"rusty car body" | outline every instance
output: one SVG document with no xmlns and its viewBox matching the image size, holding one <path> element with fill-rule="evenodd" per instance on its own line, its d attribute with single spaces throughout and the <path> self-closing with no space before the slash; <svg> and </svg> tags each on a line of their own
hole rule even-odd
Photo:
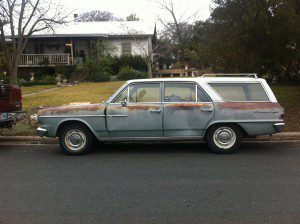
<svg viewBox="0 0 300 224">
<path fill-rule="evenodd" d="M 74 104 L 40 110 L 36 118 L 41 125 L 38 129 L 39 135 L 54 138 L 59 136 L 61 148 L 66 152 L 73 155 L 82 154 L 90 150 L 94 139 L 101 141 L 176 140 L 198 140 L 205 139 L 212 150 L 217 153 L 232 153 L 239 148 L 242 137 L 253 137 L 261 135 L 269 135 L 283 130 L 284 126 L 283 118 L 284 112 L 266 81 L 255 76 L 247 77 L 216 77 L 178 78 L 163 78 L 128 81 L 105 102 L 94 104 L 87 103 L 81 104 Z"/>
</svg>

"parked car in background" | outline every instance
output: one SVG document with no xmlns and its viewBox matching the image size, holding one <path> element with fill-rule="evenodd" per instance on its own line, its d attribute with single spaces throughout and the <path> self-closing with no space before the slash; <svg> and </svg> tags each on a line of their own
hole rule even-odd
<svg viewBox="0 0 300 224">
<path fill-rule="evenodd" d="M 0 84 L 0 128 L 5 128 L 10 127 L 14 124 L 17 114 L 17 113 L 21 112 L 22 108 L 22 95 L 20 87 L 18 85 L 6 84 Z"/>
<path fill-rule="evenodd" d="M 239 148 L 243 137 L 253 137 L 261 135 L 267 135 L 282 131 L 284 127 L 283 117 L 284 112 L 266 81 L 254 75 L 242 75 L 242 77 L 223 77 L 207 75 L 199 78 L 165 78 L 128 81 L 104 103 L 90 104 L 73 104 L 60 107 L 54 107 L 40 110 L 36 118 L 41 125 L 38 129 L 39 136 L 59 137 L 59 142 L 63 151 L 72 155 L 86 154 L 92 147 L 95 140 L 106 141 L 173 140 L 205 140 L 214 153 L 233 153 Z"/>
</svg>

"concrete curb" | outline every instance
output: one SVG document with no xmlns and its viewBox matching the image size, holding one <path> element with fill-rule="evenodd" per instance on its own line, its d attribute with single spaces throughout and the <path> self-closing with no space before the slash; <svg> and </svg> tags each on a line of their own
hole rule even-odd
<svg viewBox="0 0 300 224">
<path fill-rule="evenodd" d="M 0 145 L 3 144 L 9 143 L 20 144 L 58 144 L 58 138 L 53 139 L 53 138 L 40 137 L 36 136 L 0 136 Z M 281 133 L 278 133 L 271 136 L 260 136 L 256 138 L 248 138 L 244 140 L 246 141 L 283 141 L 296 140 L 300 140 L 300 132 L 285 132 Z"/>
</svg>

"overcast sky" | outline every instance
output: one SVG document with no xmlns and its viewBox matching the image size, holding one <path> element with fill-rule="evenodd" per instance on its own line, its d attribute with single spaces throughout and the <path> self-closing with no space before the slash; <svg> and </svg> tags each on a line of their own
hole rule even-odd
<svg viewBox="0 0 300 224">
<path fill-rule="evenodd" d="M 80 13 L 92 10 L 98 10 L 109 11 L 115 14 L 115 16 L 123 18 L 135 12 L 141 20 L 156 22 L 158 17 L 160 17 L 166 20 L 170 20 L 170 15 L 165 11 L 160 9 L 159 5 L 155 1 L 149 0 L 62 0 L 70 10 L 75 10 L 74 13 Z M 204 20 L 208 18 L 210 13 L 209 9 L 211 5 L 211 0 L 173 0 L 176 10 L 177 15 L 181 15 L 183 14 L 187 17 L 198 11 L 197 19 Z"/>
</svg>

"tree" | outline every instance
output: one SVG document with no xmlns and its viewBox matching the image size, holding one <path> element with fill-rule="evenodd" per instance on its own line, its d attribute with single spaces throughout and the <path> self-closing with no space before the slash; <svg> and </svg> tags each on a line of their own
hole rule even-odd
<svg viewBox="0 0 300 224">
<path fill-rule="evenodd" d="M 185 50 L 189 42 L 189 37 L 191 25 L 194 21 L 199 11 L 197 11 L 191 15 L 187 16 L 183 14 L 179 16 L 175 9 L 175 5 L 173 0 L 164 0 L 160 1 L 155 1 L 161 9 L 165 10 L 171 17 L 173 21 L 167 21 L 161 18 L 159 19 L 161 23 L 164 27 L 164 31 L 162 33 L 164 40 L 169 40 L 172 47 L 171 51 L 174 51 L 174 56 L 178 62 L 183 62 L 185 59 Z"/>
<path fill-rule="evenodd" d="M 33 34 L 42 31 L 53 30 L 53 25 L 65 23 L 68 15 L 66 15 L 63 6 L 50 0 L 0 0 L 0 40 L 4 53 L 11 84 L 12 83 L 17 84 L 18 67 L 22 53 L 27 44 L 29 39 Z"/>
<path fill-rule="evenodd" d="M 84 14 L 79 15 L 78 19 L 76 19 L 80 22 L 88 22 L 105 21 L 122 21 L 122 19 L 117 17 L 112 13 L 108 11 L 104 11 L 94 10 L 93 11 L 82 13 Z"/>
<path fill-rule="evenodd" d="M 299 3 L 295 0 L 254 0 L 250 1 L 230 0 L 214 0 L 215 6 L 212 11 L 211 16 L 206 22 L 199 21 L 194 25 L 194 42 L 197 43 L 194 48 L 203 62 L 217 72 L 254 72 L 280 80 L 295 80 L 297 76 L 299 77 L 299 47 L 300 41 L 299 16 Z"/>
<path fill-rule="evenodd" d="M 126 17 L 126 21 L 139 21 L 140 20 L 135 13 L 134 14 L 130 14 L 130 15 Z"/>
</svg>

